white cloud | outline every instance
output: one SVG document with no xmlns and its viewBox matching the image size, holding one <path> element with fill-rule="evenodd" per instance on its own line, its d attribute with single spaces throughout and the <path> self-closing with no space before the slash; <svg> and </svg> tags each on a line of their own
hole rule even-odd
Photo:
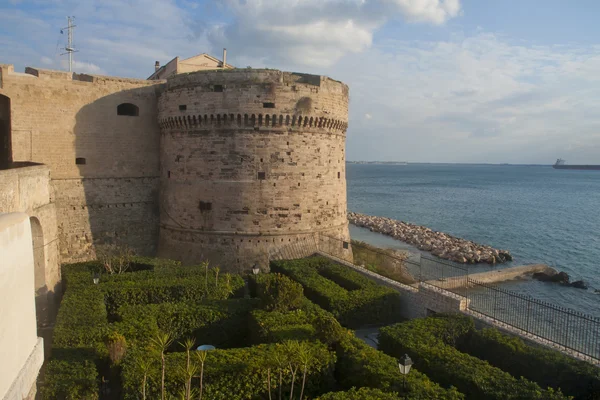
<svg viewBox="0 0 600 400">
<path fill-rule="evenodd" d="M 368 120 L 372 119 L 372 115 L 368 113 L 367 113 L 364 115 L 367 120 Z"/>
<path fill-rule="evenodd" d="M 407 19 L 419 22 L 429 22 L 435 24 L 443 24 L 448 20 L 457 16 L 461 9 L 460 0 L 391 0 L 398 5 L 401 11 Z"/>
<path fill-rule="evenodd" d="M 51 58 L 44 56 L 42 56 L 40 60 L 42 64 L 50 66 L 49 65 L 55 64 L 54 63 L 54 62 Z"/>
<path fill-rule="evenodd" d="M 352 56 L 347 56 L 327 72 L 336 79 L 341 79 L 350 86 L 351 109 L 347 143 L 349 159 L 373 159 L 454 162 L 551 162 L 560 156 L 573 161 L 598 163 L 598 155 L 590 151 L 600 147 L 600 116 L 595 111 L 600 105 L 600 88 L 596 83 L 598 79 L 593 67 L 600 53 L 600 48 L 575 46 L 546 46 L 516 45 L 489 33 L 478 33 L 473 36 L 454 41 L 396 41 L 376 46 L 364 54 L 366 58 L 379 60 L 376 64 L 351 63 Z M 365 114 L 365 110 L 376 110 L 378 118 L 369 120 Z M 370 145 L 377 142 L 376 150 Z"/>
<path fill-rule="evenodd" d="M 226 47 L 236 54 L 259 58 L 266 63 L 279 63 L 286 62 L 298 65 L 316 66 L 320 67 L 332 65 L 346 54 L 361 52 L 370 47 L 376 30 L 392 18 L 403 16 L 411 22 L 424 22 L 438 25 L 458 15 L 460 8 L 460 0 L 262 0 L 225 0 L 226 8 L 234 15 L 231 23 L 213 26 L 208 32 L 208 38 L 215 47 Z"/>
</svg>

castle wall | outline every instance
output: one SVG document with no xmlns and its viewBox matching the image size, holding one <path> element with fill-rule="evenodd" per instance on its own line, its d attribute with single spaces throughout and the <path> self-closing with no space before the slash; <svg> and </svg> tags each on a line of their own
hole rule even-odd
<svg viewBox="0 0 600 400">
<path fill-rule="evenodd" d="M 231 71 L 205 71 L 181 75 L 169 79 L 166 89 L 159 98 L 159 121 L 162 131 L 161 148 L 160 197 L 161 223 L 159 245 L 159 255 L 192 263 L 207 258 L 230 270 L 248 269 L 254 263 L 266 265 L 269 253 L 280 247 L 322 232 L 339 237 L 348 238 L 345 170 L 345 133 L 347 125 L 348 89 L 346 85 L 325 77 L 287 73 L 271 70 L 235 70 Z"/>
<path fill-rule="evenodd" d="M 46 164 L 50 168 L 57 216 L 61 258 L 64 263 L 93 258 L 96 245 L 108 243 L 125 244 L 141 254 L 154 254 L 158 238 L 158 214 L 157 207 L 159 160 L 159 130 L 156 120 L 157 112 L 156 103 L 157 93 L 163 82 L 94 76 L 56 71 L 27 69 L 27 74 L 14 73 L 11 66 L 0 66 L 2 78 L 0 94 L 9 97 L 11 102 L 12 152 L 14 161 L 32 161 Z M 139 108 L 138 116 L 117 115 L 117 105 L 130 102 Z"/>
</svg>

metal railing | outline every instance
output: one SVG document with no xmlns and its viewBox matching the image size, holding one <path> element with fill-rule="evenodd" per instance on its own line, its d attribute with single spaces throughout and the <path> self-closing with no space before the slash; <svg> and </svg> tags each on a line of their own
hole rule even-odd
<svg viewBox="0 0 600 400">
<path fill-rule="evenodd" d="M 559 306 L 490 284 L 478 281 L 469 277 L 469 268 L 423 254 L 417 259 L 407 258 L 392 250 L 382 250 L 364 243 L 349 241 L 321 234 L 315 238 L 316 248 L 321 252 L 344 260 L 405 284 L 421 282 L 458 294 L 468 299 L 467 306 L 469 310 L 547 341 L 600 361 L 600 318 L 592 316 L 564 307 Z"/>
</svg>

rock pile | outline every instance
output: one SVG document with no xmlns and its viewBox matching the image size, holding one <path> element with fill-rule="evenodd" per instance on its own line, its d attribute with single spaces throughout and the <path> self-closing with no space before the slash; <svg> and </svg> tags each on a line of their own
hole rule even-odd
<svg viewBox="0 0 600 400">
<path fill-rule="evenodd" d="M 564 286 L 569 286 L 581 289 L 587 290 L 589 286 L 585 281 L 581 280 L 571 282 L 570 277 L 567 273 L 554 271 L 552 272 L 540 272 L 534 273 L 532 277 L 540 281 L 558 283 Z"/>
<path fill-rule="evenodd" d="M 428 228 L 387 218 L 371 216 L 350 212 L 347 217 L 351 223 L 357 226 L 367 228 L 372 231 L 387 235 L 412 245 L 423 251 L 427 251 L 438 257 L 460 263 L 470 264 L 481 263 L 487 263 L 492 264 L 512 261 L 512 257 L 509 251 L 495 249 L 489 246 L 482 245 L 443 233 L 434 231 Z"/>
</svg>

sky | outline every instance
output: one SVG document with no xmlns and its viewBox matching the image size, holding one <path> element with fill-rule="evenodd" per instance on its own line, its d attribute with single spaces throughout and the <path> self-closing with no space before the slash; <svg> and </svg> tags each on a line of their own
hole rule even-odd
<svg viewBox="0 0 600 400">
<path fill-rule="evenodd" d="M 572 164 L 585 163 L 600 164 L 600 61 L 600 2 L 585 0 L 357 0 L 0 0 L 0 63 L 13 64 L 21 73 L 26 66 L 65 70 L 67 56 L 61 56 L 67 36 L 60 33 L 68 15 L 75 16 L 75 72 L 146 78 L 153 72 L 156 59 L 164 64 L 176 56 L 184 58 L 205 52 L 221 58 L 222 48 L 227 47 L 227 62 L 238 67 L 271 68 L 327 75 L 350 86 L 349 127 L 347 133 L 347 159 L 388 161 L 550 164 L 560 157 Z"/>
</svg>

